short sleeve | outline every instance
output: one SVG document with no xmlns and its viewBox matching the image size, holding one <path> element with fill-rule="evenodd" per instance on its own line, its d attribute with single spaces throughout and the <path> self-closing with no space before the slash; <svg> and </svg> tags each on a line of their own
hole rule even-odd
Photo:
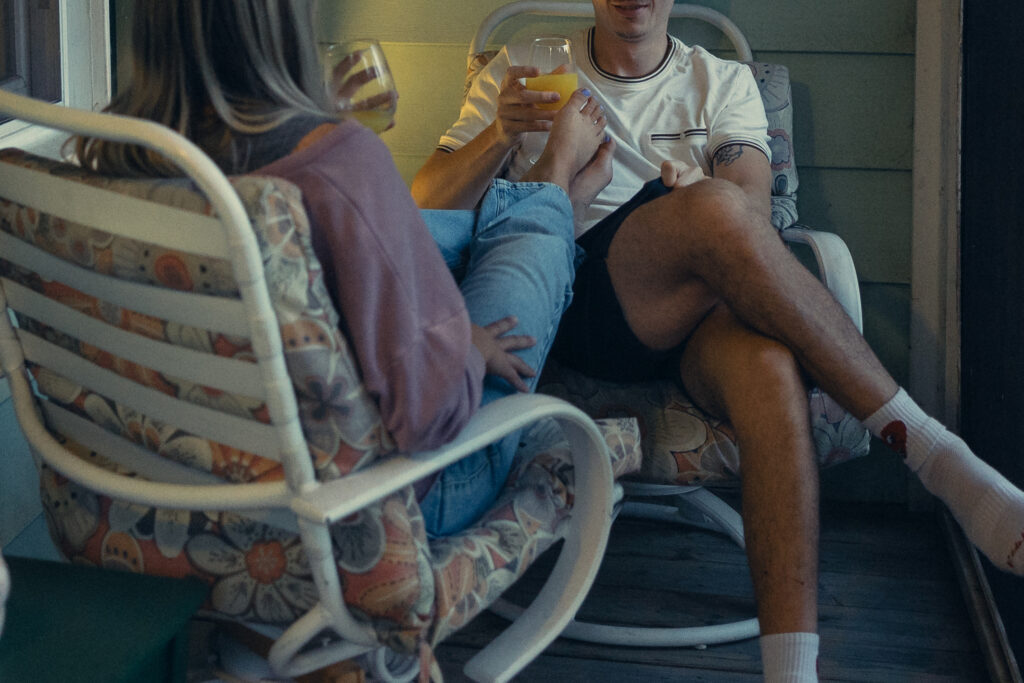
<svg viewBox="0 0 1024 683">
<path fill-rule="evenodd" d="M 767 131 L 767 120 L 762 99 L 750 69 L 741 63 L 723 62 L 720 67 L 723 72 L 713 95 L 715 106 L 710 123 L 707 151 L 709 164 L 721 146 L 733 144 L 744 144 L 760 149 L 770 161 L 771 153 Z"/>
<path fill-rule="evenodd" d="M 510 64 L 510 60 L 507 48 L 502 48 L 492 60 L 477 74 L 469 88 L 458 119 L 439 140 L 438 149 L 453 151 L 459 149 L 479 135 L 495 119 L 498 96 L 503 78 Z"/>
</svg>

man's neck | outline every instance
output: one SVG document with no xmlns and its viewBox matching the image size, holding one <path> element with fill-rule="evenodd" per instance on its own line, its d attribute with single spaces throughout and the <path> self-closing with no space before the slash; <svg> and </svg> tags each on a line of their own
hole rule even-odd
<svg viewBox="0 0 1024 683">
<path fill-rule="evenodd" d="M 594 39 L 594 59 L 602 70 L 615 75 L 627 78 L 638 78 L 653 72 L 662 62 L 668 49 L 669 41 L 666 33 L 635 41 L 628 40 L 614 34 L 604 32 L 599 28 L 595 28 Z"/>
</svg>

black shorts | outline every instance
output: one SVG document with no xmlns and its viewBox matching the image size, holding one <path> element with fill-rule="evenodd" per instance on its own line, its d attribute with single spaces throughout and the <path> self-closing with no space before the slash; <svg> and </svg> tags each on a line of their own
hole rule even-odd
<svg viewBox="0 0 1024 683">
<path fill-rule="evenodd" d="M 637 207 L 670 192 L 659 178 L 649 182 L 632 198 L 581 236 L 576 243 L 587 253 L 577 271 L 573 287 L 573 300 L 561 320 L 551 353 L 562 364 L 594 377 L 616 381 L 635 381 L 671 377 L 676 374 L 672 366 L 678 362 L 680 348 L 658 351 L 647 348 L 630 329 L 613 288 L 607 269 L 606 258 L 611 242 L 624 219 Z"/>
</svg>

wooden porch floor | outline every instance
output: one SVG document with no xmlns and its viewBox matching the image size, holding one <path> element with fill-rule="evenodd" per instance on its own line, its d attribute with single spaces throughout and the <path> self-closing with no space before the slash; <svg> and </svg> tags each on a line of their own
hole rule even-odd
<svg viewBox="0 0 1024 683">
<path fill-rule="evenodd" d="M 825 501 L 822 508 L 819 606 L 821 643 L 819 670 L 822 681 L 893 682 L 974 682 L 990 680 L 937 518 L 929 513 L 908 514 L 901 506 Z M 742 551 L 724 536 L 662 523 L 624 519 L 616 522 L 605 560 L 595 584 L 578 617 L 582 620 L 649 625 L 699 625 L 723 619 L 741 619 L 754 615 L 751 581 Z M 757 639 L 701 648 L 631 648 L 583 643 L 562 638 L 556 641 L 515 680 L 520 681 L 646 682 L 690 680 L 712 682 L 761 681 Z M 440 646 L 437 653 L 447 683 L 469 681 L 461 672 L 462 665 L 506 624 L 499 618 L 487 612 Z M 512 589 L 510 597 L 529 595 L 541 581 L 543 568 L 535 567 Z"/>
</svg>

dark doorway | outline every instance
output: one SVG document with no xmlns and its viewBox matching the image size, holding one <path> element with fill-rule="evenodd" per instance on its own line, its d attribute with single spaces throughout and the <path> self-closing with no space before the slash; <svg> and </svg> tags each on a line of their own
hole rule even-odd
<svg viewBox="0 0 1024 683">
<path fill-rule="evenodd" d="M 966 439 L 983 458 L 1019 485 L 1024 485 L 1024 92 L 1024 74 L 1021 70 L 1021 37 L 1024 30 L 1024 3 L 1019 0 L 965 0 L 963 34 L 962 174 L 961 283 L 962 325 L 962 429 Z M 995 571 L 985 563 L 1009 640 L 1018 662 L 1024 662 L 1024 580 Z"/>
</svg>

